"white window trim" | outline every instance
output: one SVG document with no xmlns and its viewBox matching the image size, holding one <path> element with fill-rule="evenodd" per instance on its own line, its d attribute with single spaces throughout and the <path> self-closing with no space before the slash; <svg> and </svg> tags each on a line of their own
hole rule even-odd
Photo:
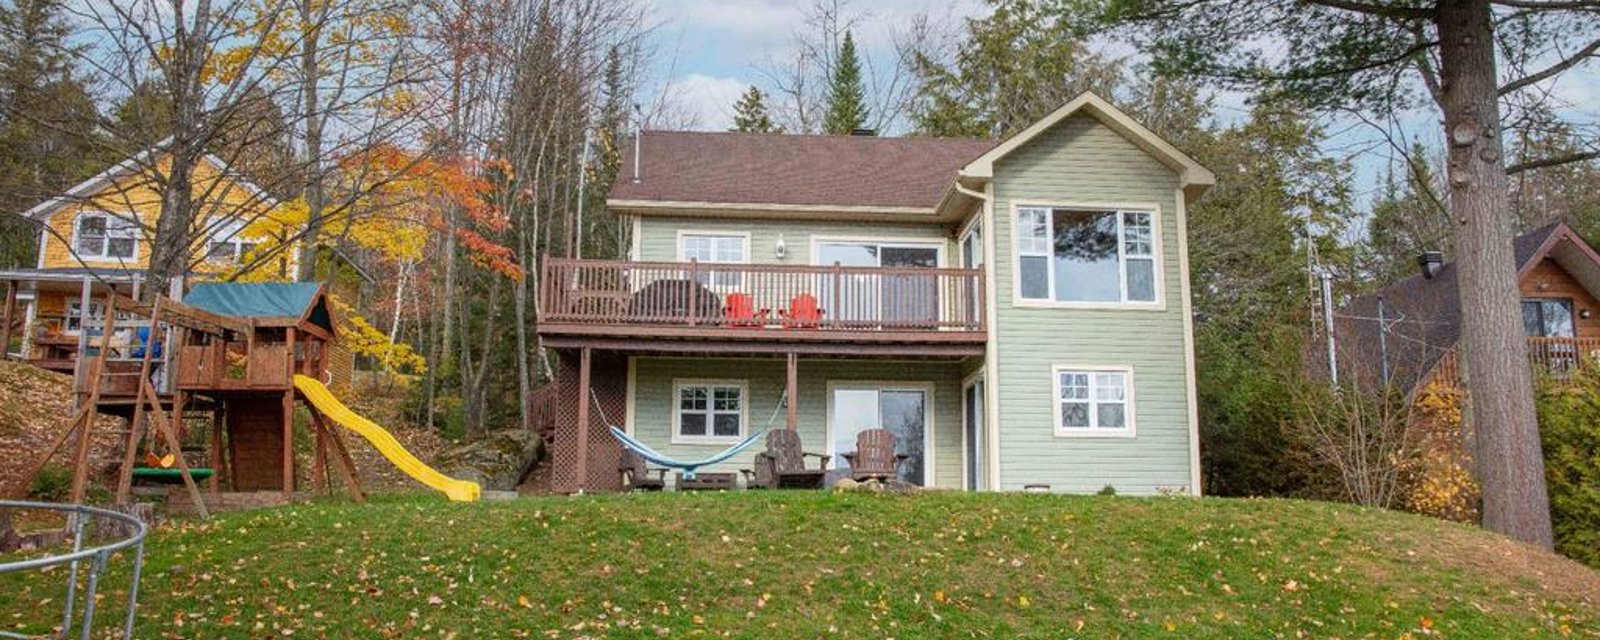
<svg viewBox="0 0 1600 640">
<path fill-rule="evenodd" d="M 937 251 L 935 268 L 947 268 L 947 257 L 948 241 L 936 238 L 848 236 L 811 236 L 811 261 L 813 266 L 832 266 L 832 263 L 824 263 L 820 261 L 820 245 L 827 244 L 873 245 L 882 248 L 932 248 Z"/>
<path fill-rule="evenodd" d="M 836 390 L 909 391 L 923 392 L 925 400 L 924 413 L 925 432 L 924 437 L 924 488 L 937 488 L 937 452 L 934 447 L 938 426 L 936 422 L 936 385 L 930 382 L 851 380 L 847 381 L 829 381 L 826 385 L 826 411 L 824 433 L 828 454 L 836 460 L 842 460 L 842 451 L 836 451 L 834 445 L 835 405 L 834 398 Z"/>
<path fill-rule="evenodd" d="M 79 261 L 89 261 L 129 263 L 139 261 L 141 235 L 138 231 L 137 216 L 130 215 L 124 216 L 101 210 L 83 210 L 76 213 L 73 220 L 73 231 L 69 249 L 72 256 Z M 106 241 L 100 254 L 84 254 L 79 249 L 82 221 L 91 216 L 107 218 L 107 232 Z M 135 227 L 133 238 L 133 251 L 131 256 L 123 257 L 110 255 L 111 236 L 110 229 L 112 219 L 133 223 Z"/>
<path fill-rule="evenodd" d="M 718 262 L 718 264 L 749 264 L 751 256 L 751 233 L 747 231 L 732 231 L 681 229 L 676 232 L 676 254 L 678 262 L 687 262 L 684 249 L 684 240 L 688 237 L 740 238 L 745 259 L 741 262 Z"/>
<path fill-rule="evenodd" d="M 1096 365 L 1056 364 L 1051 366 L 1051 384 L 1050 407 L 1055 436 L 1067 438 L 1133 438 L 1137 436 L 1136 384 L 1133 367 L 1125 365 Z M 1062 424 L 1061 409 L 1061 374 L 1066 372 L 1081 373 L 1120 373 L 1124 375 L 1125 385 L 1125 427 L 1117 429 L 1090 427 L 1067 427 Z M 1089 402 L 1091 421 L 1095 421 L 1097 400 L 1091 381 Z"/>
<path fill-rule="evenodd" d="M 738 238 L 741 242 L 744 260 L 735 262 L 703 261 L 696 261 L 702 264 L 751 264 L 752 250 L 751 242 L 752 234 L 748 231 L 713 230 L 693 229 L 679 229 L 676 233 L 676 243 L 675 254 L 678 262 L 683 263 L 690 262 L 685 255 L 685 239 L 689 237 Z M 724 293 L 742 290 L 744 285 L 743 279 L 741 274 L 740 283 L 732 285 L 725 285 L 717 284 L 714 279 L 708 279 L 704 286 L 715 292 Z"/>
<path fill-rule="evenodd" d="M 1009 223 L 1011 248 L 1012 286 L 1012 306 L 1023 308 L 1084 309 L 1115 310 L 1163 310 L 1167 309 L 1163 269 L 1164 257 L 1162 237 L 1162 207 L 1155 203 L 1132 203 L 1028 201 L 1012 204 Z M 1114 212 L 1118 213 L 1118 258 L 1121 275 L 1119 286 L 1124 300 L 1120 302 L 1098 301 L 1059 301 L 1054 299 L 1055 270 L 1052 255 L 1047 274 L 1050 299 L 1030 299 L 1022 297 L 1021 288 L 1022 273 L 1021 262 L 1019 214 L 1022 209 L 1066 209 Z M 1126 301 L 1126 264 L 1122 234 L 1123 218 L 1121 214 L 1126 212 L 1147 213 L 1151 216 L 1153 269 L 1155 301 Z M 1047 232 L 1050 225 L 1047 218 Z"/>
<path fill-rule="evenodd" d="M 750 398 L 747 380 L 720 379 L 674 379 L 669 404 L 672 417 L 671 443 L 688 445 L 701 444 L 725 444 L 736 443 L 747 437 L 749 430 L 749 404 Z M 740 391 L 740 428 L 737 436 L 719 436 L 709 435 L 714 431 L 712 423 L 708 419 L 706 436 L 686 436 L 681 434 L 681 394 L 683 389 L 689 387 L 737 387 Z M 708 403 L 714 402 L 714 396 L 708 396 Z"/>
<path fill-rule="evenodd" d="M 232 220 L 222 223 L 208 235 L 203 251 L 204 262 L 215 264 L 240 265 L 244 256 L 241 245 L 248 244 L 254 249 L 262 243 L 242 237 L 246 225 L 242 221 Z M 232 244 L 233 251 L 231 260 L 216 260 L 211 258 L 211 249 L 213 244 Z"/>
<path fill-rule="evenodd" d="M 957 236 L 956 246 L 958 263 L 964 266 L 970 256 L 968 254 L 968 241 L 976 236 L 975 246 L 977 250 L 975 255 L 976 259 L 972 261 L 975 267 L 981 267 L 988 264 L 987 256 L 985 255 L 983 243 L 985 230 L 980 219 L 966 226 Z"/>
<path fill-rule="evenodd" d="M 969 440 L 966 421 L 969 409 L 968 390 L 976 385 L 983 385 L 983 406 L 981 430 L 978 435 L 985 448 L 989 443 L 988 434 L 991 424 L 988 413 L 986 373 L 984 369 L 980 368 L 964 378 L 961 385 L 961 415 L 959 423 L 961 435 L 961 490 L 966 491 L 973 479 L 969 474 L 970 455 L 973 443 Z M 983 477 L 976 479 L 977 491 L 986 491 L 992 489 L 988 481 L 988 457 L 986 447 L 981 453 L 983 459 L 978 462 L 978 469 Z"/>
</svg>

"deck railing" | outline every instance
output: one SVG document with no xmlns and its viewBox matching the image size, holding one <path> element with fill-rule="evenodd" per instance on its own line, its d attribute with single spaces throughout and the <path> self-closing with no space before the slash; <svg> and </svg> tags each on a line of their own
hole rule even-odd
<svg viewBox="0 0 1600 640">
<path fill-rule="evenodd" d="M 982 269 L 819 266 L 677 262 L 650 262 L 547 259 L 542 272 L 540 321 L 544 324 L 648 325 L 718 329 L 743 329 L 865 331 L 984 331 Z"/>
<path fill-rule="evenodd" d="M 1600 338 L 1536 337 L 1528 337 L 1528 355 L 1530 363 L 1537 373 L 1559 377 L 1566 377 L 1576 372 L 1600 367 Z M 1461 379 L 1461 365 L 1458 352 L 1453 349 L 1443 357 L 1434 368 L 1432 378 L 1452 381 L 1458 383 Z"/>
</svg>

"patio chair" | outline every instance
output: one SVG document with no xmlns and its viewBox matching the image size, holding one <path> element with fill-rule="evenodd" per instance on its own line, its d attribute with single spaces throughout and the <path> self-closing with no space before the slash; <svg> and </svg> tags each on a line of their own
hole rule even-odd
<svg viewBox="0 0 1600 640">
<path fill-rule="evenodd" d="M 822 318 L 826 312 L 820 308 L 816 297 L 808 293 L 802 293 L 793 297 L 788 310 L 779 310 L 784 328 L 818 328 Z"/>
<path fill-rule="evenodd" d="M 906 454 L 896 453 L 896 437 L 891 431 L 879 428 L 861 431 L 856 438 L 857 451 L 842 454 L 850 468 L 852 479 L 859 481 L 874 479 L 881 481 L 887 481 L 897 477 L 900 464 L 910 457 Z"/>
<path fill-rule="evenodd" d="M 735 292 L 727 295 L 723 309 L 724 325 L 732 327 L 754 327 L 758 328 L 766 325 L 771 310 L 767 308 L 756 309 L 753 297 L 749 293 Z"/>
<path fill-rule="evenodd" d="M 768 488 L 775 489 L 786 488 L 819 489 L 823 487 L 831 456 L 803 451 L 801 440 L 796 432 L 785 429 L 776 429 L 769 432 L 766 439 L 766 450 L 756 455 L 753 470 L 742 470 L 747 478 L 747 486 L 754 488 Z M 805 460 L 808 456 L 818 458 L 820 463 L 818 469 L 808 469 Z"/>
<path fill-rule="evenodd" d="M 664 489 L 665 483 L 664 475 L 668 469 L 660 468 L 650 469 L 643 458 L 624 447 L 620 452 L 619 465 L 623 486 L 626 490 L 635 491 L 660 491 Z M 652 473 L 656 474 L 654 478 L 650 477 Z"/>
</svg>

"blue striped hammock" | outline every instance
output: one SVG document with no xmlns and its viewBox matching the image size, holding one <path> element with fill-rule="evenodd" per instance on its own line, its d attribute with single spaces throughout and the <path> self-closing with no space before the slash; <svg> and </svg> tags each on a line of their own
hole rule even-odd
<svg viewBox="0 0 1600 640">
<path fill-rule="evenodd" d="M 683 479 L 694 480 L 697 468 L 713 465 L 728 460 L 754 444 L 766 434 L 765 430 L 747 437 L 725 450 L 709 458 L 696 461 L 681 461 L 670 458 L 642 443 L 615 426 L 609 426 L 610 432 L 622 445 L 636 453 L 646 460 L 661 466 L 683 470 Z"/>
</svg>

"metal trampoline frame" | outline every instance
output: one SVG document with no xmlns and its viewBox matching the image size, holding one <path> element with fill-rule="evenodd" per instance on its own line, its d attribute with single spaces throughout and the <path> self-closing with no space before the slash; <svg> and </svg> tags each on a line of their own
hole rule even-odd
<svg viewBox="0 0 1600 640">
<path fill-rule="evenodd" d="M 56 566 L 69 565 L 60 629 L 57 638 L 70 638 L 77 627 L 80 640 L 87 640 L 91 638 L 100 578 L 113 554 L 133 549 L 132 569 L 122 636 L 126 640 L 132 640 L 148 525 L 132 515 L 106 509 L 83 505 L 0 500 L 0 510 L 35 510 L 62 513 L 68 516 L 68 528 L 72 534 L 72 548 L 70 552 L 11 562 L 0 563 L 0 574 L 40 571 Z M 98 518 L 117 522 L 133 533 L 118 540 L 87 548 L 83 547 L 90 522 Z M 26 635 L 0 630 L 0 638 L 39 638 L 38 634 Z M 76 620 L 74 616 L 81 589 L 82 616 Z M 86 562 L 87 577 L 80 589 L 78 577 Z"/>
</svg>

